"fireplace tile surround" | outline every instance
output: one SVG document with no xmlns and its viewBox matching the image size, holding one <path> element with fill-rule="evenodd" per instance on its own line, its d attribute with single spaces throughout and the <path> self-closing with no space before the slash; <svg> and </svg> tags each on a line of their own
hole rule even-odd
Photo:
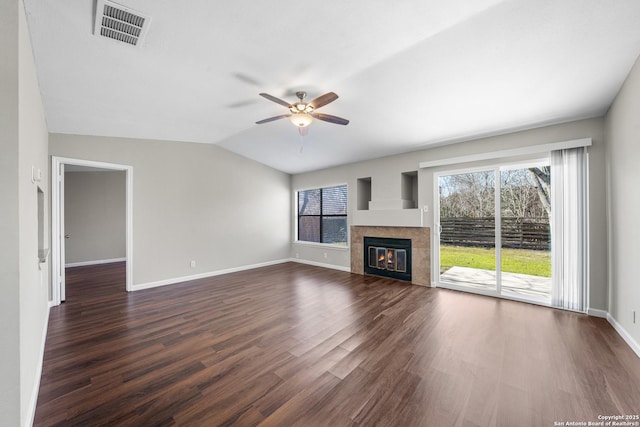
<svg viewBox="0 0 640 427">
<path fill-rule="evenodd" d="M 351 234 L 350 253 L 351 273 L 364 274 L 364 237 L 396 238 L 403 239 L 411 239 L 412 243 L 412 284 L 427 286 L 431 286 L 430 251 L 430 227 L 401 227 L 379 226 L 350 226 Z"/>
</svg>

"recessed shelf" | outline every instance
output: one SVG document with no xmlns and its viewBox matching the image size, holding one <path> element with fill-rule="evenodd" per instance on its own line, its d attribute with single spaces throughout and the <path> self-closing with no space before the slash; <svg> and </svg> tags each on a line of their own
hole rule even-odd
<svg viewBox="0 0 640 427">
<path fill-rule="evenodd" d="M 357 178 L 357 210 L 369 210 L 369 204 L 372 200 L 371 195 L 371 177 L 364 178 Z"/>
<path fill-rule="evenodd" d="M 411 171 L 402 173 L 401 178 L 401 197 L 404 202 L 403 209 L 415 209 L 418 205 L 418 176 L 417 171 Z"/>
</svg>

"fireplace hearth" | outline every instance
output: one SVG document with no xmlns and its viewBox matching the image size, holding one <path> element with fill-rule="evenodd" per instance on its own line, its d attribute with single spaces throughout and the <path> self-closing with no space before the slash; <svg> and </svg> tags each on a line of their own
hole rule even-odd
<svg viewBox="0 0 640 427">
<path fill-rule="evenodd" d="M 411 261 L 411 239 L 372 237 L 364 236 L 364 273 L 366 274 L 382 276 L 411 282 L 412 278 Z"/>
</svg>

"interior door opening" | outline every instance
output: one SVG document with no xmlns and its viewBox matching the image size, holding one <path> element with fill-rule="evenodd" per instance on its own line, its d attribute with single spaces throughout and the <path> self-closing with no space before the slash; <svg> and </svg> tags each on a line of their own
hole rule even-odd
<svg viewBox="0 0 640 427">
<path fill-rule="evenodd" d="M 125 189 L 124 200 L 126 216 L 124 221 L 125 245 L 125 254 L 126 272 L 125 287 L 128 292 L 132 290 L 132 202 L 132 167 L 128 166 L 74 159 L 64 158 L 53 156 L 52 161 L 52 188 L 52 259 L 51 304 L 57 305 L 66 299 L 66 287 L 65 274 L 68 261 L 66 255 L 66 244 L 67 238 L 72 238 L 71 234 L 67 232 L 65 225 L 65 172 L 71 171 L 80 172 L 99 171 L 110 172 L 119 171 L 125 173 Z"/>
</svg>

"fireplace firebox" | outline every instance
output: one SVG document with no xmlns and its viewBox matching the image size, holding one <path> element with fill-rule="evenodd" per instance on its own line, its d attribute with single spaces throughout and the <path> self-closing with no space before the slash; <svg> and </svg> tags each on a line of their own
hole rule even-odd
<svg viewBox="0 0 640 427">
<path fill-rule="evenodd" d="M 411 268 L 411 239 L 368 237 L 364 237 L 364 273 L 408 281 L 412 281 Z"/>
</svg>

